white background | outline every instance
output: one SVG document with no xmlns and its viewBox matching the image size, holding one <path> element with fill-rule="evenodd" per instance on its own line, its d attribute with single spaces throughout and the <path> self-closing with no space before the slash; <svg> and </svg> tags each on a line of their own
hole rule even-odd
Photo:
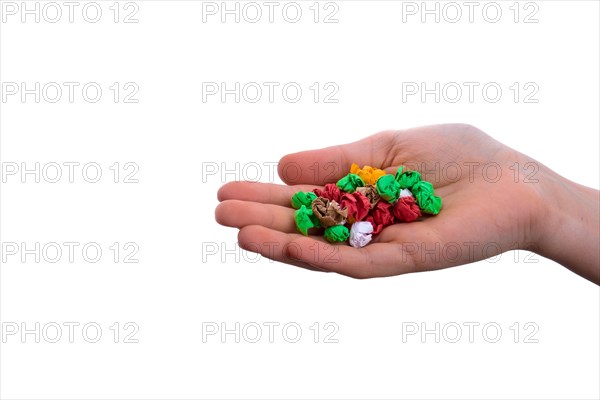
<svg viewBox="0 0 600 400">
<path fill-rule="evenodd" d="M 468 122 L 576 182 L 599 188 L 599 4 L 594 1 L 540 1 L 516 6 L 520 11 L 516 24 L 513 1 L 497 3 L 503 13 L 496 24 L 485 20 L 480 2 L 469 23 L 468 9 L 461 1 L 462 20 L 451 24 L 454 14 L 435 16 L 408 15 L 402 2 L 337 1 L 326 10 L 321 2 L 318 24 L 313 21 L 312 1 L 299 3 L 304 13 L 297 24 L 285 21 L 279 4 L 271 24 L 262 1 L 263 18 L 256 23 L 209 15 L 204 23 L 202 1 L 137 1 L 126 10 L 122 1 L 117 24 L 110 2 L 98 2 L 104 13 L 97 24 L 84 21 L 81 2 L 69 23 L 67 7 L 58 2 L 64 16 L 56 23 L 3 12 L 0 45 L 0 81 L 22 83 L 79 82 L 72 104 L 65 89 L 58 103 L 13 95 L 1 102 L 1 157 L 4 170 L 12 165 L 78 162 L 73 184 L 64 176 L 57 184 L 7 175 L 1 191 L 1 239 L 4 244 L 80 242 L 72 264 L 66 254 L 56 263 L 4 254 L 0 287 L 2 327 L 0 391 L 1 398 L 313 398 L 599 398 L 599 288 L 551 261 L 525 252 L 505 253 L 495 262 L 484 261 L 442 271 L 363 281 L 302 270 L 236 250 L 237 231 L 215 224 L 216 193 L 222 182 L 255 177 L 258 162 L 261 182 L 276 181 L 269 166 L 290 152 L 353 141 L 379 131 L 446 122 Z M 287 102 L 276 89 L 273 104 L 265 96 L 256 104 L 213 96 L 203 103 L 202 82 L 233 83 L 298 82 L 304 93 L 297 103 Z M 498 83 L 504 92 L 496 104 L 484 99 L 480 89 L 471 103 L 466 92 L 458 103 L 413 96 L 402 102 L 402 82 L 441 82 Z M 243 327 L 255 322 L 264 328 L 258 344 L 232 335 L 201 337 L 207 322 Z M 457 344 L 433 335 L 403 337 L 403 327 L 409 323 L 464 327 Z M 6 334 L 11 327 L 34 329 L 36 322 L 42 327 L 63 326 L 63 337 L 53 344 L 53 329 L 36 344 L 35 335 Z M 336 103 L 314 102 L 311 84 L 337 84 Z M 110 86 L 115 82 L 137 84 L 136 103 L 123 103 L 124 90 L 115 104 Z M 511 84 L 537 84 L 536 103 L 524 103 L 525 91 L 514 101 Z M 97 264 L 83 260 L 80 246 L 97 242 L 104 252 Z M 104 90 L 96 104 L 81 98 L 81 86 L 96 81 Z M 98 162 L 103 174 L 98 184 L 84 181 L 80 166 Z M 87 323 L 98 323 L 103 333 L 98 343 L 88 343 L 80 330 Z M 297 323 L 303 334 L 297 343 L 288 343 L 280 328 L 287 323 Z M 499 324 L 503 336 L 490 344 L 480 329 L 487 323 Z M 124 163 L 136 163 L 138 183 L 124 183 Z M 123 263 L 128 241 L 138 246 L 137 263 Z M 123 343 L 127 321 L 139 327 L 134 343 Z M 326 322 L 338 327 L 333 343 L 325 343 Z M 531 338 L 538 343 L 526 343 L 526 322 L 539 329 Z M 77 322 L 73 343 L 69 343 L 67 322 Z M 466 323 L 480 323 L 470 344 Z M 280 323 L 270 344 L 267 322 Z M 122 22 L 137 5 L 137 23 Z M 110 246 L 117 241 L 121 250 L 116 264 Z M 119 183 L 114 183 L 113 163 L 120 163 Z M 333 9 L 338 23 L 322 22 Z M 119 323 L 120 337 L 114 342 L 114 322 Z M 532 10 L 537 23 L 523 23 Z M 519 323 L 519 337 L 515 344 L 514 323 Z M 319 339 L 314 338 L 314 323 L 319 323 Z"/>
</svg>

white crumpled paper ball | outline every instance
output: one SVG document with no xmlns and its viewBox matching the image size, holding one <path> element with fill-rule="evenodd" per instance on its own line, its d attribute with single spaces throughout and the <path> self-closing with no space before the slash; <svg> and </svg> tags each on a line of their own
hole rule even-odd
<svg viewBox="0 0 600 400">
<path fill-rule="evenodd" d="M 349 240 L 350 245 L 356 248 L 360 248 L 365 246 L 371 241 L 372 237 L 373 227 L 371 223 L 367 221 L 359 221 L 352 224 L 350 231 L 350 235 Z"/>
</svg>

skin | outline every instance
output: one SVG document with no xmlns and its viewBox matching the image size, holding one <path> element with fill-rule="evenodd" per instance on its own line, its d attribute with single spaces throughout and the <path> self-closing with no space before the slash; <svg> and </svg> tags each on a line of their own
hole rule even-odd
<svg viewBox="0 0 600 400">
<path fill-rule="evenodd" d="M 474 127 L 462 124 L 449 124 L 394 131 L 385 131 L 353 143 L 287 155 L 280 160 L 278 174 L 287 185 L 249 182 L 230 182 L 221 187 L 218 193 L 219 204 L 215 212 L 216 220 L 222 225 L 239 228 L 238 240 L 241 247 L 275 260 L 309 269 L 338 273 L 356 278 L 382 277 L 452 267 L 485 259 L 507 251 L 519 249 L 531 251 L 553 260 L 596 284 L 600 284 L 600 199 L 598 191 L 569 181 L 533 159 L 506 146 Z M 444 203 L 440 214 L 407 224 L 397 224 L 387 227 L 366 247 L 357 249 L 345 244 L 331 245 L 320 236 L 303 236 L 296 231 L 290 199 L 296 191 L 310 191 L 327 183 L 336 181 L 348 173 L 353 162 L 361 166 L 370 165 L 394 174 L 401 165 L 423 173 L 423 180 L 429 180 Z"/>
</svg>

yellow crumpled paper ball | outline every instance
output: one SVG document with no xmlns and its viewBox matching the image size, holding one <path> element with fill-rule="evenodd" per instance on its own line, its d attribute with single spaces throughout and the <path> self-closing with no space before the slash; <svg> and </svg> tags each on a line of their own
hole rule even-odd
<svg viewBox="0 0 600 400">
<path fill-rule="evenodd" d="M 375 185 L 378 179 L 386 174 L 386 172 L 380 169 L 374 168 L 370 166 L 365 166 L 361 169 L 357 164 L 353 163 L 351 166 L 350 173 L 358 175 L 366 184 Z"/>
</svg>

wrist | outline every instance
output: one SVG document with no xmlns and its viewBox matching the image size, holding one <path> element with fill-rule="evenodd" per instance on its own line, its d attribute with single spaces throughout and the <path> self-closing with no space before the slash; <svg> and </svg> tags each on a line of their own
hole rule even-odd
<svg viewBox="0 0 600 400">
<path fill-rule="evenodd" d="M 557 174 L 547 168 L 541 175 L 539 191 L 542 195 L 536 218 L 532 251 L 557 262 L 592 281 L 598 282 L 598 242 L 600 233 L 599 192 L 595 190 L 573 182 Z"/>
</svg>

